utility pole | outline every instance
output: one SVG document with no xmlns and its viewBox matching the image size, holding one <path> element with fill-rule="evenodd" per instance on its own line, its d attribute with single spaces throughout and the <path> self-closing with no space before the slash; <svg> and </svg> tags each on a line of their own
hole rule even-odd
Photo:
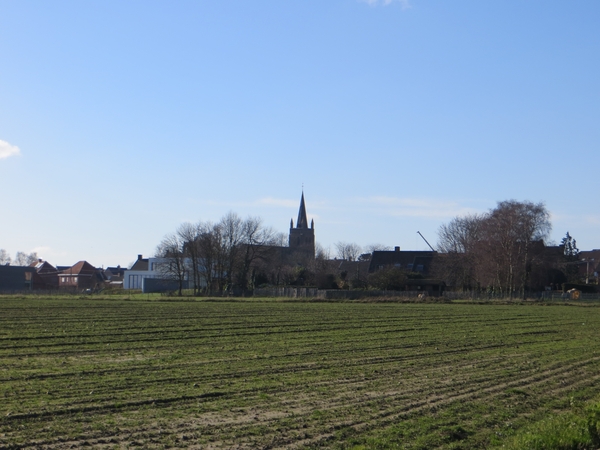
<svg viewBox="0 0 600 450">
<path fill-rule="evenodd" d="M 586 285 L 589 284 L 589 267 L 590 261 L 594 262 L 594 261 L 593 257 L 592 259 L 586 259 Z"/>
</svg>

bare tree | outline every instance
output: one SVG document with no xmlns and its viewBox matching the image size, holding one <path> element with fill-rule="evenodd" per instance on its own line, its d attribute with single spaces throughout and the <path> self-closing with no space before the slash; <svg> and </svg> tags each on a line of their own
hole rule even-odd
<svg viewBox="0 0 600 450">
<path fill-rule="evenodd" d="M 27 265 L 31 265 L 33 263 L 37 263 L 39 259 L 37 252 L 33 252 L 28 255 L 27 256 Z"/>
<path fill-rule="evenodd" d="M 158 269 L 164 278 L 176 281 L 178 285 L 178 295 L 181 296 L 184 284 L 187 277 L 187 270 L 185 262 L 184 243 L 176 232 L 165 236 L 157 248 L 155 257 L 164 259 L 164 261 L 158 265 Z"/>
<path fill-rule="evenodd" d="M 464 217 L 457 217 L 453 219 L 447 224 L 442 225 L 438 232 L 438 251 L 445 253 L 465 253 L 471 250 L 477 243 L 480 237 L 482 224 L 486 217 L 483 215 L 469 215 Z"/>
<path fill-rule="evenodd" d="M 364 250 L 367 253 L 371 253 L 371 254 L 375 251 L 388 251 L 392 250 L 392 247 L 383 244 L 377 243 L 373 243 L 375 244 L 370 244 L 365 247 Z"/>
<path fill-rule="evenodd" d="M 511 200 L 498 203 L 497 207 L 486 214 L 453 219 L 450 223 L 440 226 L 438 244 L 441 254 L 436 265 L 436 271 L 448 281 L 467 288 L 471 288 L 476 285 L 512 297 L 518 290 L 524 295 L 529 286 L 529 280 L 533 265 L 538 264 L 536 257 L 551 229 L 548 212 L 543 203 L 521 202 Z"/>
<path fill-rule="evenodd" d="M 221 243 L 222 239 L 220 227 L 210 222 L 199 222 L 197 226 L 198 230 L 198 234 L 196 240 L 196 245 L 200 256 L 198 261 L 199 267 L 199 274 L 204 279 L 208 294 L 212 293 L 215 288 L 220 290 L 221 286 L 221 282 L 224 276 L 224 264 L 222 260 Z"/>
<path fill-rule="evenodd" d="M 494 259 L 496 267 L 496 281 L 501 289 L 511 297 L 519 289 L 524 297 L 531 270 L 534 242 L 542 242 L 549 234 L 551 230 L 551 225 L 548 212 L 543 203 L 521 202 L 511 200 L 498 203 L 497 207 L 490 212 L 484 226 L 485 240 L 489 252 Z"/>
<path fill-rule="evenodd" d="M 252 283 L 255 287 L 261 284 L 271 284 L 277 286 L 284 284 L 290 278 L 292 273 L 289 269 L 289 265 L 287 249 L 289 240 L 287 234 L 276 232 L 273 237 L 272 244 L 267 246 L 259 254 L 253 266 L 252 273 Z"/>
<path fill-rule="evenodd" d="M 450 284 L 468 291 L 476 284 L 477 254 L 476 250 L 480 242 L 485 215 L 471 215 L 463 217 L 456 217 L 447 224 L 442 225 L 438 231 L 438 242 L 437 247 L 440 253 L 434 262 L 433 272 Z"/>
<path fill-rule="evenodd" d="M 194 244 L 187 245 L 195 254 L 198 277 L 204 278 L 209 292 L 216 288 L 220 293 L 231 290 L 236 282 L 244 289 L 247 287 L 247 281 L 251 263 L 256 256 L 256 249 L 248 248 L 248 245 L 261 245 L 265 240 L 263 230 L 259 219 L 251 219 L 243 220 L 235 213 L 229 211 L 217 224 L 199 222 L 192 230 L 188 225 L 185 233 L 186 239 L 194 239 Z"/>
<path fill-rule="evenodd" d="M 349 243 L 340 241 L 334 244 L 336 249 L 338 258 L 344 260 L 353 261 L 357 260 L 361 252 L 361 247 L 354 243 Z"/>
<path fill-rule="evenodd" d="M 273 237 L 273 245 L 280 247 L 284 247 L 288 245 L 289 241 L 289 237 L 285 233 L 279 232 L 275 232 L 275 233 Z"/>
<path fill-rule="evenodd" d="M 254 217 L 249 217 L 242 222 L 242 248 L 240 254 L 240 259 L 238 269 L 237 284 L 245 293 L 248 289 L 250 281 L 249 276 L 255 272 L 255 265 L 257 261 L 262 260 L 272 255 L 272 248 L 281 238 L 272 228 L 263 226 L 260 218 Z M 254 284 L 252 280 L 252 288 Z"/>
<path fill-rule="evenodd" d="M 14 265 L 19 266 L 23 266 L 26 264 L 27 256 L 24 252 L 18 251 L 15 256 L 14 263 Z"/>
<path fill-rule="evenodd" d="M 331 259 L 330 250 L 329 248 L 325 249 L 321 244 L 317 243 L 315 245 L 315 259 L 324 260 L 329 260 Z"/>
<path fill-rule="evenodd" d="M 10 265 L 11 261 L 11 258 L 7 251 L 4 249 L 0 249 L 0 265 Z"/>
<path fill-rule="evenodd" d="M 15 258 L 14 262 L 16 266 L 28 266 L 34 262 L 38 261 L 38 256 L 36 252 L 33 252 L 29 254 L 27 254 L 24 252 L 18 251 L 15 256 Z"/>
<path fill-rule="evenodd" d="M 226 292 L 233 288 L 234 275 L 240 250 L 240 244 L 242 244 L 244 232 L 242 219 L 235 212 L 229 212 L 223 217 L 219 223 L 219 227 L 222 235 L 221 252 L 223 258 L 225 270 L 225 275 L 227 280 L 226 287 Z"/>
<path fill-rule="evenodd" d="M 183 253 L 186 258 L 186 262 L 189 262 L 189 264 L 192 276 L 193 290 L 194 295 L 198 295 L 201 281 L 200 278 L 200 257 L 201 259 L 199 240 L 199 234 L 200 226 L 189 223 L 184 223 L 179 226 L 176 232 L 183 245 Z"/>
</svg>

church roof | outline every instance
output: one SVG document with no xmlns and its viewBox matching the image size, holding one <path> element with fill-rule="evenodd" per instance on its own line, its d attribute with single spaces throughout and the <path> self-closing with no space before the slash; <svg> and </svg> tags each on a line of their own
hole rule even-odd
<svg viewBox="0 0 600 450">
<path fill-rule="evenodd" d="M 304 195 L 302 191 L 300 206 L 298 215 L 298 219 L 296 224 L 296 228 L 303 228 L 307 229 L 308 227 L 308 223 L 305 204 Z"/>
</svg>

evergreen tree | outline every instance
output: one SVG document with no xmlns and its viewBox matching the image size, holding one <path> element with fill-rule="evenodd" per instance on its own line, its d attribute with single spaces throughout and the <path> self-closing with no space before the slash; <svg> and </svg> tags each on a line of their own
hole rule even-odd
<svg viewBox="0 0 600 450">
<path fill-rule="evenodd" d="M 579 250 L 576 245 L 576 241 L 567 230 L 566 236 L 561 240 L 561 244 L 564 248 L 564 254 L 568 261 L 574 261 L 578 259 Z"/>
<path fill-rule="evenodd" d="M 561 240 L 561 244 L 564 248 L 563 253 L 566 261 L 565 265 L 564 272 L 569 282 L 576 282 L 579 276 L 578 264 L 575 262 L 579 260 L 578 259 L 579 250 L 576 245 L 576 241 L 567 230 L 566 236 Z"/>
</svg>

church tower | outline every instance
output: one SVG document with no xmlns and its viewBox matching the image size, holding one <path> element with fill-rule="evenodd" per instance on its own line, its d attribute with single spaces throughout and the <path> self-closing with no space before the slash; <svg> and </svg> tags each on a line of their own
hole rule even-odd
<svg viewBox="0 0 600 450">
<path fill-rule="evenodd" d="M 312 219 L 309 229 L 304 196 L 303 191 L 302 194 L 296 227 L 294 227 L 293 218 L 290 223 L 289 244 L 290 252 L 298 251 L 305 252 L 314 259 L 315 253 L 315 245 L 314 222 Z"/>
</svg>

